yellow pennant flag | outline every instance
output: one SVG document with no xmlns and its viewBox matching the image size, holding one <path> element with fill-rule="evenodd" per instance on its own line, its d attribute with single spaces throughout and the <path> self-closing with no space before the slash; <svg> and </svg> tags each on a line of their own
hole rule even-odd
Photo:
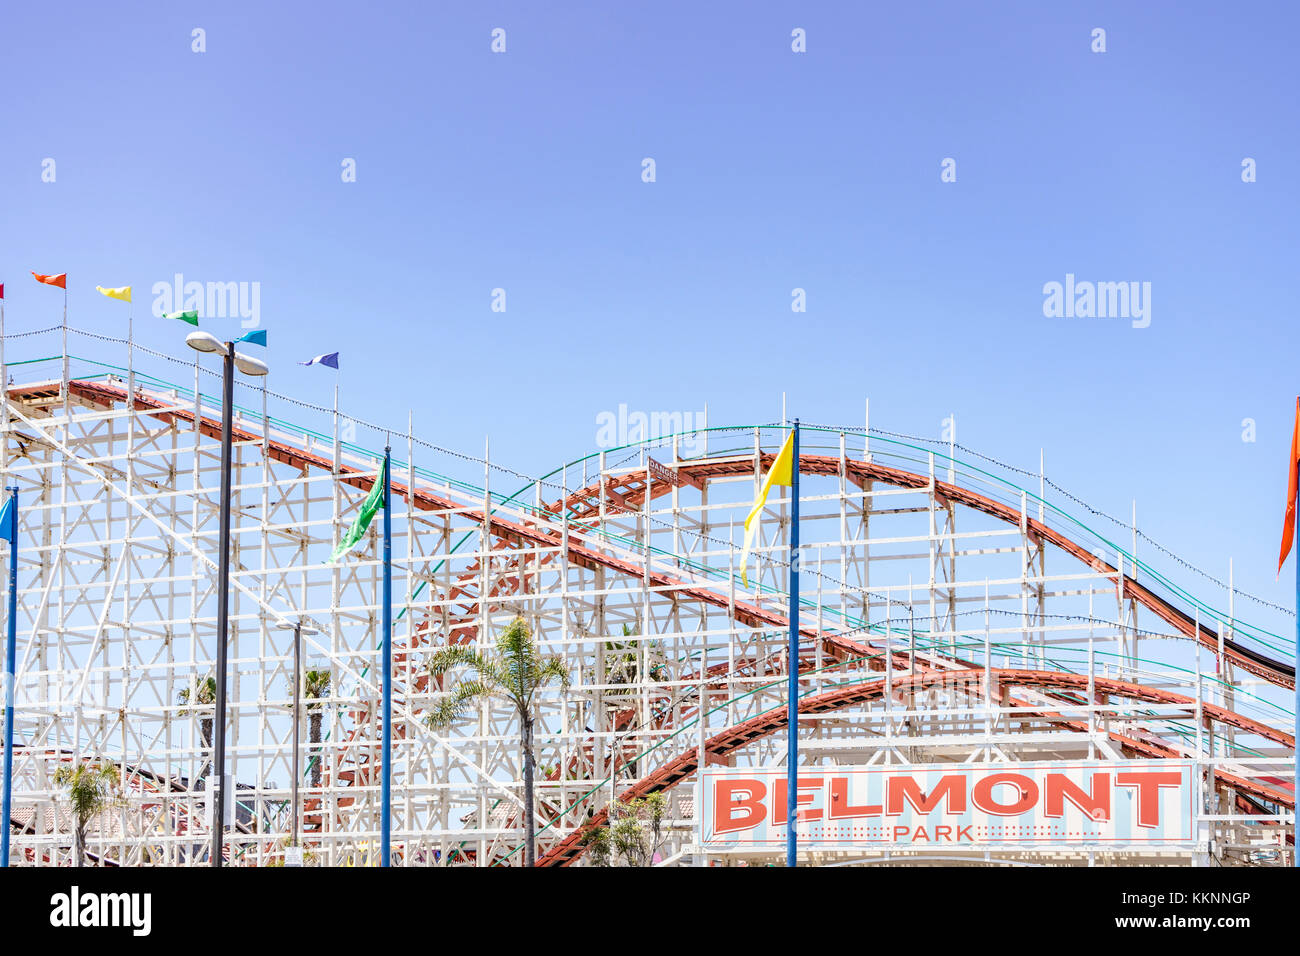
<svg viewBox="0 0 1300 956">
<path fill-rule="evenodd" d="M 752 508 L 744 522 L 745 534 L 741 562 L 742 581 L 748 588 L 747 571 L 747 558 L 759 523 L 758 519 L 765 504 L 770 488 L 775 485 L 788 487 L 792 486 L 794 432 L 792 430 L 784 445 L 774 461 L 755 500 Z"/>
<path fill-rule="evenodd" d="M 100 286 L 96 286 L 97 290 L 102 294 L 108 297 L 131 303 L 131 286 L 112 288 L 108 288 Z"/>
</svg>

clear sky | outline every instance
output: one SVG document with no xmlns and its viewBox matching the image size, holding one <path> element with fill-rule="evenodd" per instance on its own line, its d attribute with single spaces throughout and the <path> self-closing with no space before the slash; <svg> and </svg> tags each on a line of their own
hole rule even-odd
<svg viewBox="0 0 1300 956">
<path fill-rule="evenodd" d="M 337 349 L 344 409 L 404 429 L 410 409 L 421 438 L 474 453 L 491 434 L 494 458 L 534 475 L 594 449 L 597 414 L 617 409 L 709 412 L 714 425 L 778 420 L 785 390 L 791 414 L 813 422 L 859 424 L 869 395 L 874 426 L 939 438 L 942 418 L 955 412 L 961 443 L 1031 469 L 1043 448 L 1050 477 L 1098 507 L 1125 515 L 1136 497 L 1143 531 L 1220 577 L 1235 555 L 1238 586 L 1291 606 L 1289 572 L 1274 582 L 1297 373 L 1295 267 L 1298 190 L 1296 7 L 1263 3 L 1234 11 L 1218 3 L 659 3 L 11 3 L 0 16 L 0 267 L 10 332 L 57 324 L 61 298 L 26 272 L 68 272 L 72 326 L 123 335 L 123 309 L 93 287 L 133 284 L 138 338 L 180 357 L 185 326 L 151 317 L 152 286 L 158 281 L 257 282 L 273 390 L 328 405 L 335 373 L 293 363 Z M 1045 317 L 1043 286 L 1069 274 L 1088 282 L 1150 282 L 1149 320 Z M 1241 613 L 1284 632 L 1289 625 L 1267 613 Z M 794 288 L 805 289 L 807 312 L 791 312 Z M 806 53 L 791 51 L 793 29 L 806 30 Z M 505 30 L 505 53 L 491 51 L 493 28 Z M 493 289 L 505 289 L 506 312 L 492 311 Z M 1254 159 L 1257 182 L 1242 182 L 1244 159 Z M 940 181 L 946 158 L 955 160 L 956 182 Z M 1256 442 L 1243 441 L 1243 418 L 1256 422 Z M 643 159 L 655 160 L 655 182 L 643 182 Z M 238 322 L 212 318 L 205 326 L 222 333 Z M 1095 28 L 1105 29 L 1105 53 L 1093 52 Z"/>
</svg>

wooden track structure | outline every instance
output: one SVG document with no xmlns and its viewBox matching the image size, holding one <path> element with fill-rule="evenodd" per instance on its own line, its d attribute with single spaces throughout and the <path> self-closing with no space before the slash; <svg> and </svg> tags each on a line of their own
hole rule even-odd
<svg viewBox="0 0 1300 956">
<path fill-rule="evenodd" d="M 449 516 L 480 531 L 480 551 L 448 583 L 430 586 L 429 611 L 407 635 L 394 635 L 394 657 L 414 712 L 438 690 L 419 669 L 421 657 L 433 646 L 482 641 L 484 625 L 516 602 L 538 596 L 543 574 L 570 568 L 624 582 L 638 582 L 647 594 L 670 595 L 674 606 L 697 606 L 725 616 L 733 628 L 780 632 L 788 628 L 787 610 L 771 597 L 732 593 L 695 573 L 675 572 L 666 561 L 638 558 L 635 546 L 611 545 L 604 526 L 616 515 L 632 522 L 681 488 L 703 495 L 714 484 L 743 480 L 766 471 L 775 455 L 757 448 L 753 453 L 640 465 L 606 474 L 559 498 L 532 506 L 482 506 L 394 476 L 392 498 L 414 513 Z M 919 694 L 939 682 L 991 680 L 1024 720 L 1040 722 L 1069 734 L 1097 734 L 1095 729 L 1050 707 L 1055 698 L 1065 711 L 1083 702 L 1104 709 L 1115 701 L 1189 707 L 1198 703 L 1187 695 L 1129 680 L 1050 669 L 990 668 L 933 647 L 915 654 L 884 644 L 868 629 L 818 627 L 803 615 L 799 629 L 805 644 L 799 670 L 810 673 L 838 662 L 847 666 L 843 686 L 808 694 L 799 705 L 801 715 L 841 713 L 880 702 L 886 683 L 880 676 L 888 667 L 895 692 Z M 800 474 L 838 480 L 864 494 L 883 488 L 926 494 L 933 509 L 968 509 L 1018 532 L 1040 552 L 1049 547 L 1113 587 L 1119 604 L 1144 608 L 1176 637 L 1215 656 L 1223 669 L 1232 668 L 1279 689 L 1294 690 L 1295 666 L 1199 621 L 1171 599 L 1045 521 L 979 490 L 871 460 L 838 455 L 802 454 Z M 62 403 L 107 413 L 130 405 L 135 414 L 216 440 L 221 424 L 200 403 L 104 381 L 71 380 L 8 388 L 8 400 L 28 423 Z M 343 734 L 328 746 L 324 786 L 332 795 L 308 795 L 305 806 L 307 828 L 322 830 L 344 818 L 376 784 L 376 700 L 364 696 L 344 708 Z M 233 439 L 304 476 L 329 476 L 354 499 L 370 491 L 375 479 L 372 471 L 240 424 Z M 637 747 L 618 744 L 617 735 L 637 725 L 636 710 L 609 706 L 609 729 L 574 739 L 549 777 L 555 783 L 627 762 Z M 571 865 L 581 857 L 584 834 L 608 818 L 608 800 L 566 806 L 563 799 L 548 801 L 539 822 L 552 830 L 539 858 L 543 865 Z M 725 697 L 738 675 L 751 681 L 783 673 L 783 660 L 770 654 L 736 658 L 676 675 L 677 685 L 698 684 L 709 698 Z M 709 735 L 702 746 L 707 761 L 727 761 L 783 729 L 787 714 L 778 706 Z M 620 801 L 668 790 L 693 777 L 700 763 L 698 745 L 672 756 L 617 791 Z M 1219 770 L 1213 781 L 1247 815 L 1261 811 L 1261 804 L 1294 809 L 1294 794 L 1285 787 Z M 1294 751 L 1294 738 L 1274 725 L 1201 700 L 1204 721 Z M 1103 735 L 1126 755 L 1160 759 L 1184 756 L 1184 750 L 1153 735 L 1107 730 Z M 703 699 L 668 707 L 670 693 L 651 689 L 642 696 L 663 709 L 640 729 L 670 734 L 703 709 Z M 488 855 L 462 849 L 458 858 L 483 864 L 510 860 L 499 847 Z M 499 830 L 511 831 L 520 824 L 517 811 L 500 813 Z M 396 739 L 408 741 L 412 725 L 404 721 L 393 728 Z M 13 434 L 41 443 L 15 420 Z M 599 735 L 616 735 L 602 758 Z M 480 828 L 487 826 L 481 809 L 474 819 Z M 1091 686 L 1094 699 L 1078 697 Z M 575 824 L 581 809 L 592 813 Z"/>
</svg>

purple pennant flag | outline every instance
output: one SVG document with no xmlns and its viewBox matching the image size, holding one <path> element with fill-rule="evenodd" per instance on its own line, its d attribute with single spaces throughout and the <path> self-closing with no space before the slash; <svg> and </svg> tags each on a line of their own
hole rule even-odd
<svg viewBox="0 0 1300 956">
<path fill-rule="evenodd" d="M 300 362 L 301 365 L 308 366 L 318 364 L 324 365 L 335 369 L 339 369 L 338 358 L 339 352 L 317 355 L 306 362 Z"/>
</svg>

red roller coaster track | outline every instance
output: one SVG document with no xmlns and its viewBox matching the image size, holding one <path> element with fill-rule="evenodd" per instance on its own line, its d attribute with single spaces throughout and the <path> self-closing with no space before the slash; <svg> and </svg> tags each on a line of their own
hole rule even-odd
<svg viewBox="0 0 1300 956">
<path fill-rule="evenodd" d="M 788 707 L 779 707 L 710 737 L 703 745 L 709 758 L 723 758 L 787 727 Z M 876 678 L 800 699 L 799 714 L 822 714 L 880 699 L 885 692 L 885 681 Z M 692 748 L 619 793 L 619 799 L 624 802 L 668 789 L 693 775 L 699 767 L 699 748 Z M 1028 687 L 1076 691 L 1088 689 L 1088 677 L 1065 671 L 991 670 L 989 678 L 1001 688 Z M 1093 688 L 1097 694 L 1156 704 L 1194 705 L 1196 701 L 1179 694 L 1112 679 L 1094 678 Z M 538 866 L 568 866 L 575 862 L 585 849 L 584 838 L 589 831 L 608 822 L 608 808 L 601 808 L 585 824 L 554 845 L 538 859 Z M 1294 749 L 1294 737 L 1214 705 L 1202 704 L 1204 716 Z M 1294 809 L 1294 794 L 1220 771 L 1216 773 L 1216 785 L 1221 789 L 1241 792 Z M 931 670 L 893 679 L 894 693 L 916 692 L 960 676 L 961 672 Z M 1136 755 L 1154 758 L 1168 758 L 1181 756 L 1171 748 L 1110 731 L 1109 738 Z M 1069 720 L 1053 711 L 1039 711 L 1041 718 L 1073 730 L 1088 732 L 1087 724 Z M 982 680 L 983 669 L 969 670 L 972 683 Z M 1035 706 L 1012 699 L 1018 707 Z"/>
</svg>

